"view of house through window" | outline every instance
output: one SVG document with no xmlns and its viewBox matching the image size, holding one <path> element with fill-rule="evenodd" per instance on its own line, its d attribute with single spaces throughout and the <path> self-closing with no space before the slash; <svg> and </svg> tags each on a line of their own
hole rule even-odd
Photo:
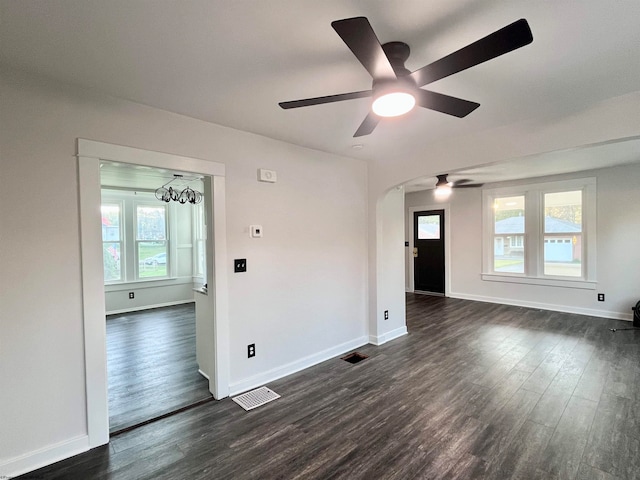
<svg viewBox="0 0 640 480">
<path fill-rule="evenodd" d="M 483 210 L 484 214 L 483 231 L 483 274 L 494 277 L 485 280 L 522 282 L 514 279 L 521 277 L 549 280 L 549 285 L 565 285 L 557 282 L 594 282 L 595 276 L 596 226 L 596 181 L 592 178 L 570 180 L 488 189 L 483 192 Z M 496 280 L 497 275 L 505 278 Z"/>
<path fill-rule="evenodd" d="M 163 277 L 167 276 L 167 262 L 166 207 L 165 205 L 154 206 L 144 205 L 137 205 L 136 212 L 136 248 L 138 256 L 138 275 L 140 278 Z"/>
<path fill-rule="evenodd" d="M 582 190 L 544 194 L 544 275 L 582 277 Z"/>
<path fill-rule="evenodd" d="M 493 240 L 493 271 L 498 272 L 524 273 L 525 225 L 525 196 L 518 196 L 495 198 L 493 206 L 494 211 L 493 216 L 494 231 Z"/>
</svg>

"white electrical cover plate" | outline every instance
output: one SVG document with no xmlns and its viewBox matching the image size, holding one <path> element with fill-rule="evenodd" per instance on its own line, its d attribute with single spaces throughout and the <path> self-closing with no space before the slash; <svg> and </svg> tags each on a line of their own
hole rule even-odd
<svg viewBox="0 0 640 480">
<path fill-rule="evenodd" d="M 250 228 L 250 236 L 253 238 L 259 238 L 263 236 L 263 230 L 261 225 L 251 225 Z"/>
<path fill-rule="evenodd" d="M 275 171 L 271 170 L 264 169 L 260 169 L 258 170 L 259 174 L 259 180 L 263 182 L 275 183 L 277 180 L 277 175 Z"/>
</svg>

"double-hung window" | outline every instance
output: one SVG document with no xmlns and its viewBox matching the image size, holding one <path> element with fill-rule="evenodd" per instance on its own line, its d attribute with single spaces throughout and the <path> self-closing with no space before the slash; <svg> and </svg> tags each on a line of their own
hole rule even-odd
<svg viewBox="0 0 640 480">
<path fill-rule="evenodd" d="M 596 182 L 594 178 L 572 180 L 483 190 L 483 234 L 484 238 L 483 259 L 483 280 L 562 286 L 578 288 L 595 288 Z"/>
<path fill-rule="evenodd" d="M 138 266 L 137 277 L 140 279 L 163 277 L 167 276 L 168 257 L 167 244 L 167 209 L 166 205 L 159 205 L 143 204 L 137 203 L 135 213 L 135 221 L 136 229 L 135 248 L 138 260 Z"/>
<path fill-rule="evenodd" d="M 104 282 L 114 282 L 121 281 L 123 273 L 122 268 L 123 239 L 122 218 L 122 206 L 121 202 L 116 202 L 112 203 L 103 203 L 101 207 L 102 225 L 103 256 L 104 270 Z"/>
<path fill-rule="evenodd" d="M 151 193 L 113 190 L 103 190 L 101 210 L 102 216 L 102 225 L 104 280 L 106 284 L 122 283 L 169 278 L 171 270 L 169 240 L 169 210 L 168 205 L 158 202 Z"/>
</svg>

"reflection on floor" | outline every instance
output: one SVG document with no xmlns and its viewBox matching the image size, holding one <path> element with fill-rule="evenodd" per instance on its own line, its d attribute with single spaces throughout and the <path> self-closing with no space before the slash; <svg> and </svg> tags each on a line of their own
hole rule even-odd
<svg viewBox="0 0 640 480">
<path fill-rule="evenodd" d="M 116 315 L 107 316 L 107 343 L 110 429 L 111 433 L 167 413 L 211 396 L 208 390 L 208 381 L 198 373 L 195 350 L 195 304 L 181 305 Z"/>
<path fill-rule="evenodd" d="M 494 480 L 640 480 L 640 330 L 611 332 L 609 328 L 630 328 L 629 322 L 526 308 L 407 293 L 407 323 L 409 334 L 379 346 L 367 345 L 357 349 L 369 358 L 353 365 L 336 357 L 267 385 L 283 397 L 247 413 L 229 398 L 209 403 L 118 436 L 106 445 L 34 472 L 24 478 L 63 479 L 158 480 L 261 479 L 348 480 L 471 479 Z"/>
</svg>

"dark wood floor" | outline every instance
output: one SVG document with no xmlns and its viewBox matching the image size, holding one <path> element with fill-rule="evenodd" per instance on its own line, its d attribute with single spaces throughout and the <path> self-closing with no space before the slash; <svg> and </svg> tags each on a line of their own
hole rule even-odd
<svg viewBox="0 0 640 480">
<path fill-rule="evenodd" d="M 33 478 L 187 479 L 555 479 L 603 480 L 640 478 L 640 331 L 610 332 L 609 328 L 631 326 L 626 322 L 460 300 L 408 294 L 407 303 L 409 334 L 379 347 L 369 345 L 358 350 L 370 357 L 354 365 L 336 358 L 268 385 L 283 397 L 248 413 L 229 399 L 211 403 L 113 438 L 110 444 L 33 473 Z"/>
<path fill-rule="evenodd" d="M 110 432 L 114 432 L 175 410 L 211 396 L 208 390 L 208 381 L 198 373 L 195 342 L 195 305 L 187 304 L 110 316 L 107 319 L 107 343 Z"/>
</svg>

